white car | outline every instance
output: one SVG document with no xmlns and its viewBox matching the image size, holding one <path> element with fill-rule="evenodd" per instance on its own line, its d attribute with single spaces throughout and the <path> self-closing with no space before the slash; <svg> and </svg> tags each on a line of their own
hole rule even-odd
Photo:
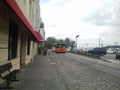
<svg viewBox="0 0 120 90">
<path fill-rule="evenodd" d="M 52 52 L 55 52 L 55 47 L 52 47 Z"/>
<path fill-rule="evenodd" d="M 115 51 L 113 50 L 107 50 L 107 54 L 115 54 Z"/>
</svg>

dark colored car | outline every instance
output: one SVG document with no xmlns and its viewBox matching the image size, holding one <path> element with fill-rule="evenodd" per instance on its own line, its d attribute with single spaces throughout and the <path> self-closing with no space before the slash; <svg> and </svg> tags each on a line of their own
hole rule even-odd
<svg viewBox="0 0 120 90">
<path fill-rule="evenodd" d="M 106 49 L 104 48 L 95 48 L 93 49 L 88 51 L 88 53 L 92 54 L 101 55 L 105 55 L 106 53 Z"/>
<path fill-rule="evenodd" d="M 120 50 L 117 50 L 116 53 L 116 59 L 120 58 Z"/>
</svg>

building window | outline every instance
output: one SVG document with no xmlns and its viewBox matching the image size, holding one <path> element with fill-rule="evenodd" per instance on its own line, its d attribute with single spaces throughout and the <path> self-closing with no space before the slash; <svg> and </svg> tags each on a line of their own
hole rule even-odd
<svg viewBox="0 0 120 90">
<path fill-rule="evenodd" d="M 17 57 L 17 50 L 18 36 L 18 25 L 12 20 L 10 20 L 9 23 L 9 38 L 8 51 L 8 60 L 12 59 Z"/>
<path fill-rule="evenodd" d="M 27 47 L 27 55 L 30 55 L 30 40 L 28 36 Z"/>
</svg>

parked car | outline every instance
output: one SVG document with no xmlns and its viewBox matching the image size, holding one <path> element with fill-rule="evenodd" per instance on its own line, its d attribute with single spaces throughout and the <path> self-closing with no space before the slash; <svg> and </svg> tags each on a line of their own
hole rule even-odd
<svg viewBox="0 0 120 90">
<path fill-rule="evenodd" d="M 52 47 L 52 52 L 55 52 L 55 47 Z"/>
<path fill-rule="evenodd" d="M 70 52 L 71 51 L 71 47 L 68 47 L 67 50 L 67 52 Z"/>
<path fill-rule="evenodd" d="M 77 54 L 79 54 L 83 53 L 83 50 L 82 49 L 77 49 L 79 50 L 75 50 L 76 55 Z"/>
<path fill-rule="evenodd" d="M 116 53 L 115 50 L 109 49 L 107 50 L 107 54 L 115 54 Z"/>
<path fill-rule="evenodd" d="M 101 55 L 105 55 L 106 53 L 106 49 L 104 48 L 93 48 L 93 49 L 88 51 L 88 53 L 92 54 Z"/>
<path fill-rule="evenodd" d="M 117 50 L 116 53 L 116 59 L 120 58 L 120 50 Z"/>
</svg>

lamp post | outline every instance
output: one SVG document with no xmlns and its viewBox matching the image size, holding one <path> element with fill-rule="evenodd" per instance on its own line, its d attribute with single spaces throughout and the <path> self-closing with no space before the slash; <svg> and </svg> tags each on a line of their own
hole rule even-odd
<svg viewBox="0 0 120 90">
<path fill-rule="evenodd" d="M 77 49 L 77 39 L 79 36 L 78 34 L 76 37 L 76 51 Z"/>
<path fill-rule="evenodd" d="M 119 42 L 114 42 L 115 46 L 115 53 L 117 51 L 117 47 Z"/>
</svg>

